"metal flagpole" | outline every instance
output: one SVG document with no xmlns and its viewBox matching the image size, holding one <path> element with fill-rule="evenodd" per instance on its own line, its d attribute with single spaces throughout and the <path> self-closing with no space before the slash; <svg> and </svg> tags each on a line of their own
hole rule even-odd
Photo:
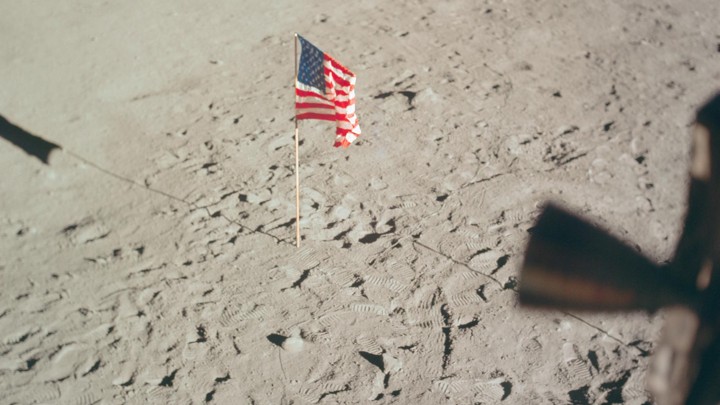
<svg viewBox="0 0 720 405">
<path fill-rule="evenodd" d="M 300 247 L 300 192 L 299 183 L 299 133 L 298 126 L 297 113 L 296 111 L 295 120 L 295 163 L 296 185 L 296 247 Z M 298 53 L 297 49 L 298 45 L 298 36 L 296 32 L 294 36 L 295 38 L 295 82 L 292 87 L 297 87 L 298 73 Z"/>
</svg>

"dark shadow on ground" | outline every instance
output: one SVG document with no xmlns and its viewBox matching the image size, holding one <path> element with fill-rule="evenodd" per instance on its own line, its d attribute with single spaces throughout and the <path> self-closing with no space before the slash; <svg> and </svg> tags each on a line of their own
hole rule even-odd
<svg viewBox="0 0 720 405">
<path fill-rule="evenodd" d="M 30 133 L 8 121 L 4 116 L 0 115 L 0 137 L 4 138 L 30 155 L 37 158 L 47 165 L 49 157 L 53 150 L 62 148 L 58 145 L 47 141 L 37 136 Z"/>
</svg>

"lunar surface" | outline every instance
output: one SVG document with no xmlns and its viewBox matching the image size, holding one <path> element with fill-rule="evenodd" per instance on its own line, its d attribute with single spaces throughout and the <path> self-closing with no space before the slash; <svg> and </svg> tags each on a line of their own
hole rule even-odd
<svg viewBox="0 0 720 405">
<path fill-rule="evenodd" d="M 546 202 L 552 200 L 593 221 L 657 262 L 671 261 L 685 215 L 692 127 L 696 109 L 720 89 L 720 4 L 717 0 L 577 2 L 372 0 L 363 2 L 162 0 L 153 2 L 5 1 L 0 22 L 0 113 L 16 132 L 54 143 L 47 164 L 11 142 L 5 126 L 0 152 L 0 404 L 522 404 L 652 404 L 645 382 L 649 363 L 663 327 L 664 312 L 621 314 L 532 310 L 519 306 L 516 289 L 529 232 Z M 295 247 L 294 36 L 296 31 L 356 73 L 357 114 L 363 134 L 349 149 L 333 149 L 334 123 L 306 120 L 299 124 L 300 248 Z"/>
</svg>

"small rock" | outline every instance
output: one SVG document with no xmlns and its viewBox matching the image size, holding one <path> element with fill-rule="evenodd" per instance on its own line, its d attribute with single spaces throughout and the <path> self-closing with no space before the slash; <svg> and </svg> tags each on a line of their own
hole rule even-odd
<svg viewBox="0 0 720 405">
<path fill-rule="evenodd" d="M 293 352 L 294 353 L 302 351 L 304 347 L 304 341 L 301 337 L 297 336 L 293 336 L 288 338 L 282 343 L 281 347 L 285 350 L 289 352 Z"/>
</svg>

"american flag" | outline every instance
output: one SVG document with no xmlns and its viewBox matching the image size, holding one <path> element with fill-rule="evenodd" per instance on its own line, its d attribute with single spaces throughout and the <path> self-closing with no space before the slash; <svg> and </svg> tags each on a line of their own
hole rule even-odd
<svg viewBox="0 0 720 405">
<path fill-rule="evenodd" d="M 355 110 L 355 74 L 327 54 L 323 52 L 302 37 L 298 35 L 301 46 L 301 54 L 295 89 L 296 97 L 296 120 L 312 119 L 336 121 L 336 136 L 334 147 L 340 147 L 347 148 L 361 133 Z"/>
</svg>

